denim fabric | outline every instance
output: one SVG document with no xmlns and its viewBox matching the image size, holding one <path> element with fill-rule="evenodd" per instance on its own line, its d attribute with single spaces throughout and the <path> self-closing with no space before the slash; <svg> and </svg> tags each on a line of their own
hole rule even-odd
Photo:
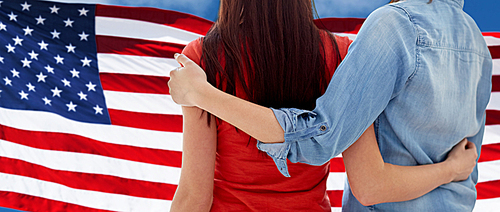
<svg viewBox="0 0 500 212">
<path fill-rule="evenodd" d="M 492 60 L 482 34 L 471 17 L 463 12 L 464 0 L 435 0 L 428 5 L 428 0 L 409 0 L 380 7 L 368 17 L 351 46 L 347 55 L 335 73 L 325 94 L 317 100 L 316 107 L 313 111 L 307 111 L 295 109 L 273 109 L 275 115 L 285 132 L 285 142 L 278 144 L 258 143 L 258 148 L 274 158 L 280 171 L 287 177 L 286 157 L 292 162 L 299 162 L 314 165 L 320 165 L 342 152 L 358 139 L 368 126 L 374 123 L 377 138 L 384 161 L 392 164 L 410 166 L 435 163 L 443 161 L 453 146 L 466 137 L 480 149 L 484 130 L 485 118 L 485 109 L 489 100 L 491 88 Z M 381 204 L 368 207 L 362 206 L 351 193 L 348 185 L 344 189 L 343 208 L 348 211 L 471 211 L 475 203 L 476 195 L 477 167 L 467 181 L 446 184 L 419 198 L 405 202 Z"/>
</svg>

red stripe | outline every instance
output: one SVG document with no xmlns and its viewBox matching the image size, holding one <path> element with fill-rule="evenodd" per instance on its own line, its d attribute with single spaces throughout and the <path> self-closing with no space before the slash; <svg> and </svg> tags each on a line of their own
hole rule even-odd
<svg viewBox="0 0 500 212">
<path fill-rule="evenodd" d="M 330 161 L 330 172 L 345 172 L 345 168 L 344 166 L 343 159 L 341 158 L 332 158 Z"/>
<path fill-rule="evenodd" d="M 500 160 L 500 143 L 496 144 L 490 144 L 482 145 L 481 150 L 480 159 L 479 157 L 479 162 L 485 162 L 489 161 Z"/>
<path fill-rule="evenodd" d="M 169 80 L 169 77 L 150 76 L 142 75 L 123 74 L 109 73 L 101 73 L 99 74 L 101 81 L 104 90 L 118 91 L 125 92 L 144 93 L 153 94 L 169 94 L 169 88 L 167 84 Z"/>
<path fill-rule="evenodd" d="M 134 7 L 116 6 L 102 5 L 98 4 L 96 7 L 95 15 L 99 16 L 121 18 L 138 20 L 150 22 L 169 26 L 185 30 L 199 34 L 204 35 L 207 33 L 213 23 L 213 22 L 199 17 L 184 13 L 173 11 L 154 8 L 142 7 Z"/>
<path fill-rule="evenodd" d="M 479 183 L 476 185 L 477 193 L 477 199 L 485 199 L 496 198 L 500 197 L 500 180 L 494 180 L 496 181 L 491 181 Z"/>
<path fill-rule="evenodd" d="M 0 172 L 10 174 L 28 177 L 59 184 L 72 188 L 117 194 L 121 194 L 130 196 L 159 199 L 172 200 L 174 194 L 177 187 L 177 185 L 144 181 L 124 178 L 113 176 L 98 174 L 94 174 L 75 172 L 56 170 L 35 164 L 15 159 L 0 157 Z"/>
<path fill-rule="evenodd" d="M 500 92 L 500 75 L 493 75 L 492 78 L 492 92 Z"/>
<path fill-rule="evenodd" d="M 488 46 L 490 52 L 492 57 L 492 59 L 500 59 L 500 46 Z"/>
<path fill-rule="evenodd" d="M 500 124 L 500 111 L 496 110 L 486 110 L 486 125 L 496 125 Z"/>
<path fill-rule="evenodd" d="M 498 38 L 500 38 L 500 32 L 483 32 L 483 34 L 482 32 L 483 36 L 490 36 Z"/>
<path fill-rule="evenodd" d="M 18 210 L 27 211 L 39 212 L 54 211 L 66 211 L 77 212 L 81 211 L 90 212 L 111 212 L 107 210 L 101 210 L 73 204 L 43 198 L 39 197 L 22 194 L 12 192 L 0 191 L 0 207 L 4 207 Z"/>
<path fill-rule="evenodd" d="M 350 33 L 357 34 L 362 25 L 365 20 L 364 18 L 323 18 L 321 19 L 316 19 L 315 22 L 317 26 L 321 29 L 326 29 L 332 32 L 345 33 Z"/>
<path fill-rule="evenodd" d="M 163 131 L 174 132 L 182 132 L 182 116 L 180 115 L 159 114 L 143 113 L 132 112 L 120 110 L 112 109 L 108 109 L 110 115 L 111 123 L 115 125 L 144 129 Z"/>
<path fill-rule="evenodd" d="M 173 55 L 182 51 L 185 45 L 181 44 L 169 43 L 165 42 L 144 40 L 138 39 L 107 36 L 98 35 L 96 37 L 97 53 L 111 53 L 124 55 L 128 55 L 147 56 L 156 57 L 173 58 Z"/>
<path fill-rule="evenodd" d="M 182 153 L 177 151 L 173 151 L 129 146 L 102 142 L 81 136 L 72 134 L 52 132 L 43 132 L 23 130 L 18 129 L 2 125 L 0 125 L 0 139 L 27 146 L 40 149 L 80 153 L 85 153 L 110 157 L 127 160 L 147 163 L 175 167 L 181 167 L 182 161 Z"/>
<path fill-rule="evenodd" d="M 327 193 L 329 197 L 330 201 L 331 207 L 342 207 L 342 199 L 343 191 L 341 190 L 328 190 Z"/>
</svg>

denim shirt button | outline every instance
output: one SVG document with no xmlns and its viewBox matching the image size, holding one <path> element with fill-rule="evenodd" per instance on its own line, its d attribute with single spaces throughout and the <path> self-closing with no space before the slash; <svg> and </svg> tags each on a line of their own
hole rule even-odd
<svg viewBox="0 0 500 212">
<path fill-rule="evenodd" d="M 321 125 L 323 126 L 320 126 L 319 130 L 321 131 L 325 131 L 326 130 L 326 126 L 325 125 Z"/>
</svg>

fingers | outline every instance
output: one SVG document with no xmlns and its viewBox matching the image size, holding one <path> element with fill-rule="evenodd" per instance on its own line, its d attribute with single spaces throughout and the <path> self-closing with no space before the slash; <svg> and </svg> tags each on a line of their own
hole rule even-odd
<svg viewBox="0 0 500 212">
<path fill-rule="evenodd" d="M 176 53 L 175 55 L 174 53 L 174 58 L 175 58 L 177 62 L 183 66 L 189 65 L 191 63 L 195 63 L 192 60 L 185 56 L 186 55 Z"/>
</svg>

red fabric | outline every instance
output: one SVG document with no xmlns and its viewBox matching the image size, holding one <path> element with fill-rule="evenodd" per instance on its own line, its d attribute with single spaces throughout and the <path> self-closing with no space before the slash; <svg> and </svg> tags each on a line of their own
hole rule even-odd
<svg viewBox="0 0 500 212">
<path fill-rule="evenodd" d="M 326 189 L 326 182 L 330 169 L 330 162 L 320 166 L 311 166 L 304 164 L 287 162 L 291 178 L 286 178 L 279 172 L 271 158 L 256 148 L 256 141 L 226 122 L 217 122 L 217 147 L 213 205 L 211 211 L 331 211 L 330 203 Z M 182 52 L 195 62 L 200 64 L 201 50 L 200 39 L 190 42 Z M 343 59 L 351 42 L 347 37 L 336 37 L 342 59 Z M 335 61 L 327 61 L 331 77 L 333 74 Z M 326 51 L 326 57 L 331 58 L 330 51 Z M 332 45 L 326 45 L 326 50 L 331 49 Z M 236 92 L 238 97 L 244 98 L 246 97 L 237 94 L 242 92 Z"/>
</svg>

